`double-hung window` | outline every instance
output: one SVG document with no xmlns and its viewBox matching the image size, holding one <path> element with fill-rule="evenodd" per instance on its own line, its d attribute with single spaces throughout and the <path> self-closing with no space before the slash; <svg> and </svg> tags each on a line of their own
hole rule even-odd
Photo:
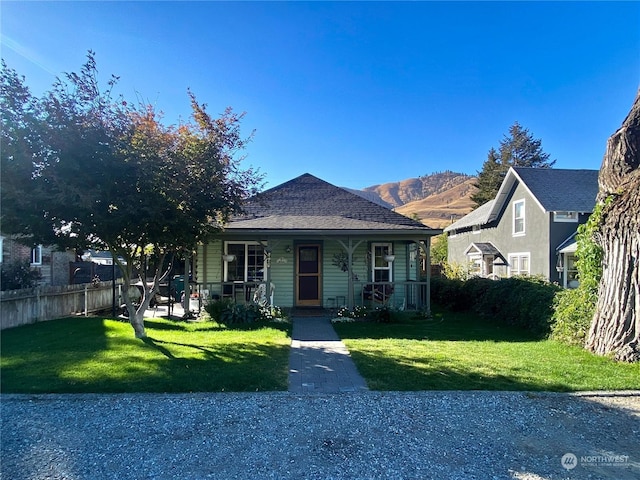
<svg viewBox="0 0 640 480">
<path fill-rule="evenodd" d="M 392 254 L 392 243 L 373 243 L 371 252 L 372 258 L 372 278 L 374 282 L 392 282 L 392 269 L 393 261 L 390 257 Z"/>
<path fill-rule="evenodd" d="M 265 255 L 263 246 L 255 242 L 229 242 L 225 244 L 225 253 L 232 256 L 233 260 L 225 262 L 225 281 L 230 282 L 260 282 L 264 280 L 265 264 Z"/>
<path fill-rule="evenodd" d="M 525 199 L 513 202 L 513 236 L 525 234 Z"/>
</svg>

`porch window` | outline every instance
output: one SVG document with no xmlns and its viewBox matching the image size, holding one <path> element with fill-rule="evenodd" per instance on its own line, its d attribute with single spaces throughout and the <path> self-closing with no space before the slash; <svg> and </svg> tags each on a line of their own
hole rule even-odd
<svg viewBox="0 0 640 480">
<path fill-rule="evenodd" d="M 523 275 L 528 275 L 530 272 L 530 253 L 519 253 L 515 254 L 509 254 L 509 268 L 510 276 Z"/>
<path fill-rule="evenodd" d="M 372 246 L 371 257 L 372 255 L 372 278 L 374 282 L 392 282 L 392 268 L 393 262 L 389 260 L 388 256 L 392 254 L 392 243 L 374 243 Z"/>
<path fill-rule="evenodd" d="M 525 235 L 525 200 L 520 200 L 513 203 L 513 235 Z"/>
<path fill-rule="evenodd" d="M 483 260 L 481 254 L 475 253 L 471 253 L 473 254 L 468 254 L 469 262 L 469 273 L 474 276 L 483 276 L 482 267 Z"/>
<path fill-rule="evenodd" d="M 575 254 L 569 254 L 569 253 L 565 255 L 566 269 L 566 288 L 575 288 L 579 285 L 578 276 L 578 272 L 576 264 L 576 258 Z"/>
<path fill-rule="evenodd" d="M 225 281 L 230 282 L 238 281 L 247 282 L 260 282 L 264 280 L 265 264 L 265 259 L 264 248 L 259 244 L 255 242 L 229 242 L 225 244 L 225 254 L 232 255 L 236 258 L 229 262 L 225 262 Z"/>
<path fill-rule="evenodd" d="M 42 245 L 38 245 L 31 250 L 31 260 L 30 262 L 32 266 L 38 266 L 42 265 Z"/>
</svg>

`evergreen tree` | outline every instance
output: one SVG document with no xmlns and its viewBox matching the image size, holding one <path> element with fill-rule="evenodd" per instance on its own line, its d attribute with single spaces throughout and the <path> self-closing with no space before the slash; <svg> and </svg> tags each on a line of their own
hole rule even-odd
<svg viewBox="0 0 640 480">
<path fill-rule="evenodd" d="M 504 170 L 500 161 L 498 153 L 494 148 L 491 148 L 483 165 L 482 171 L 478 172 L 477 181 L 474 185 L 478 188 L 478 192 L 471 196 L 471 200 L 478 206 L 482 205 L 494 198 L 497 191 L 496 185 L 499 187 L 504 174 Z"/>
<path fill-rule="evenodd" d="M 495 198 L 503 179 L 510 167 L 552 168 L 556 160 L 549 161 L 550 155 L 542 150 L 541 139 L 535 139 L 528 129 L 523 127 L 516 121 L 509 129 L 509 134 L 504 136 L 497 153 L 495 148 L 491 148 L 483 165 L 482 171 L 478 172 L 478 180 L 475 185 L 480 190 L 471 197 L 477 207 Z"/>
<path fill-rule="evenodd" d="M 505 172 L 511 166 L 537 168 L 550 168 L 555 164 L 555 160 L 549 162 L 550 155 L 544 152 L 542 148 L 540 139 L 534 139 L 527 129 L 520 126 L 517 121 L 509 128 L 509 136 L 505 135 L 503 140 L 501 141 L 499 150 L 501 163 L 505 166 Z"/>
</svg>

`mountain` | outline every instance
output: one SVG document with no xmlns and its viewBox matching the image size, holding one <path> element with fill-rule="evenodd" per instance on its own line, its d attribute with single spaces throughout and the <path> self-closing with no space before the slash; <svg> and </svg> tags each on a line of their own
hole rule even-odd
<svg viewBox="0 0 640 480">
<path fill-rule="evenodd" d="M 473 210 L 475 205 L 470 197 L 477 190 L 473 183 L 477 182 L 475 177 L 471 177 L 466 180 L 445 190 L 430 195 L 425 198 L 411 202 L 395 208 L 397 212 L 410 217 L 416 216 L 423 223 L 434 228 L 444 228 Z"/>
<path fill-rule="evenodd" d="M 406 180 L 371 186 L 359 191 L 355 190 L 350 190 L 372 201 L 394 209 L 399 213 L 411 217 L 416 216 L 421 222 L 434 228 L 443 228 L 473 210 L 474 205 L 470 197 L 476 190 L 473 184 L 477 181 L 476 177 L 449 171 L 445 171 Z"/>
</svg>

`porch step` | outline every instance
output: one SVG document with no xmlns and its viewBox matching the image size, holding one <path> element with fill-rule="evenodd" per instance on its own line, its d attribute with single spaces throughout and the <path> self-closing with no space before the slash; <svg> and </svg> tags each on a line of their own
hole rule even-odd
<svg viewBox="0 0 640 480">
<path fill-rule="evenodd" d="M 331 313 L 330 310 L 325 309 L 321 307 L 295 307 L 291 313 L 291 317 L 330 317 Z"/>
</svg>

